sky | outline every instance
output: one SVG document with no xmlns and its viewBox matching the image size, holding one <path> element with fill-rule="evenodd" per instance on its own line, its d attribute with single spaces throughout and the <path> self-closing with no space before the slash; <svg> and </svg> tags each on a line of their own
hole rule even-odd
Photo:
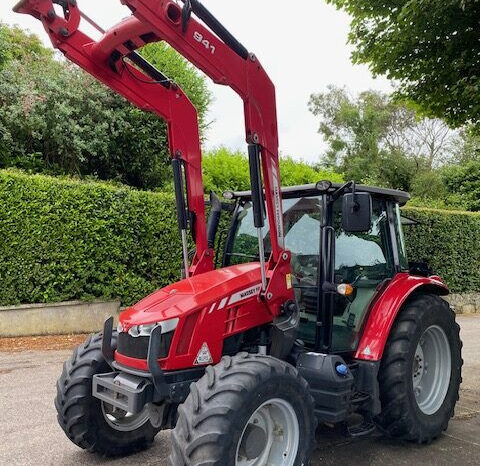
<svg viewBox="0 0 480 466">
<path fill-rule="evenodd" d="M 308 111 L 309 96 L 313 93 L 325 91 L 328 85 L 345 86 L 354 94 L 368 89 L 391 91 L 391 84 L 382 77 L 374 79 L 366 66 L 353 65 L 350 60 L 351 48 L 347 43 L 350 18 L 322 0 L 305 0 L 301 2 L 292 2 L 272 0 L 203 0 L 204 5 L 252 52 L 256 54 L 276 85 L 281 154 L 312 163 L 319 162 L 326 145 L 318 132 L 319 120 Z M 242 102 L 238 96 L 228 88 L 209 83 L 214 99 L 207 121 L 211 122 L 204 149 L 208 150 L 221 146 L 236 150 L 246 151 Z M 105 29 L 131 13 L 118 0 L 78 0 L 79 7 Z M 0 5 L 0 21 L 18 25 L 37 34 L 49 45 L 49 41 L 40 22 L 28 16 L 16 14 L 11 11 L 17 0 L 3 0 Z M 85 26 L 86 33 L 92 31 Z"/>
</svg>

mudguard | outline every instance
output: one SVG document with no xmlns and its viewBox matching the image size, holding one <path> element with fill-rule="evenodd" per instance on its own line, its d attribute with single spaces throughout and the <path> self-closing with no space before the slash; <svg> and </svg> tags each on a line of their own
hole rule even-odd
<svg viewBox="0 0 480 466">
<path fill-rule="evenodd" d="M 415 292 L 422 291 L 426 293 L 431 293 L 439 295 L 447 295 L 449 292 L 447 285 L 438 276 L 424 277 L 411 275 L 407 273 L 398 273 L 390 282 L 378 298 L 373 302 L 355 357 L 357 359 L 372 361 L 380 361 L 382 357 L 392 326 L 405 301 Z"/>
</svg>

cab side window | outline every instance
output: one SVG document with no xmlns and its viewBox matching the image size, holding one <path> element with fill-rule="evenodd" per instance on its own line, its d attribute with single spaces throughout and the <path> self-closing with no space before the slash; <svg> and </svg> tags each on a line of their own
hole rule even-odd
<svg viewBox="0 0 480 466">
<path fill-rule="evenodd" d="M 389 228 L 385 203 L 381 200 L 373 199 L 373 208 L 372 225 L 370 231 L 363 233 L 346 233 L 340 228 L 336 228 L 336 234 L 335 269 L 340 278 L 343 277 L 343 282 L 352 283 L 355 279 L 364 278 L 379 282 L 393 275 L 394 267 L 390 245 Z M 341 225 L 341 202 L 337 201 L 334 206 L 334 218 L 337 225 Z"/>
<path fill-rule="evenodd" d="M 337 295 L 335 306 L 333 328 L 333 350 L 338 352 L 355 350 L 358 344 L 359 335 L 370 303 L 375 294 L 377 286 L 384 280 L 393 276 L 395 271 L 389 231 L 386 204 L 382 199 L 373 199 L 373 211 L 372 222 L 370 231 L 362 233 L 347 233 L 341 229 L 341 199 L 334 204 L 334 221 L 336 229 L 335 274 L 335 283 L 348 283 L 354 285 L 355 293 L 353 300 Z"/>
</svg>

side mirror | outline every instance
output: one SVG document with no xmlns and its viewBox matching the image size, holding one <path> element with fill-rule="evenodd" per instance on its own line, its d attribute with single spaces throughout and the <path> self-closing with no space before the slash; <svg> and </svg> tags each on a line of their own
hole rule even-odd
<svg viewBox="0 0 480 466">
<path fill-rule="evenodd" d="M 360 193 L 347 193 L 343 195 L 342 212 L 342 227 L 345 232 L 367 232 L 371 229 L 372 217 L 372 199 L 370 193 Z"/>
</svg>

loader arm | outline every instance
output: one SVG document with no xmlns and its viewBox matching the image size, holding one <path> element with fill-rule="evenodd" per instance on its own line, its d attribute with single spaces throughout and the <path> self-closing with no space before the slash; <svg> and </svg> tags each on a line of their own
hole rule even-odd
<svg viewBox="0 0 480 466">
<path fill-rule="evenodd" d="M 168 129 L 169 151 L 173 159 L 181 161 L 185 171 L 187 203 L 196 245 L 196 254 L 191 263 L 189 272 L 190 276 L 212 270 L 214 253 L 207 245 L 204 192 L 201 167 L 201 153 L 197 111 L 191 102 L 181 89 L 134 51 L 148 43 L 158 41 L 148 24 L 143 24 L 136 17 L 129 17 L 113 27 L 97 42 L 84 33 L 79 28 L 82 16 L 76 1 L 24 0 L 15 5 L 14 10 L 20 13 L 30 14 L 41 21 L 52 42 L 53 46 L 59 50 L 69 59 L 142 110 L 155 113 L 166 122 Z M 65 17 L 55 14 L 54 2 L 66 7 Z"/>
<path fill-rule="evenodd" d="M 272 232 L 271 243 L 274 264 L 278 263 L 279 255 L 285 249 L 280 191 L 280 177 L 278 147 L 278 135 L 275 88 L 257 57 L 236 40 L 208 11 L 198 0 L 184 1 L 185 6 L 182 10 L 178 4 L 170 0 L 121 0 L 143 24 L 148 24 L 156 35 L 168 43 L 188 60 L 210 77 L 215 83 L 231 87 L 243 99 L 247 143 L 258 145 L 260 149 L 270 230 Z M 191 12 L 199 16 L 208 27 L 203 26 L 198 20 L 185 13 L 186 8 L 191 8 Z"/>
<path fill-rule="evenodd" d="M 271 255 L 262 275 L 263 286 L 260 295 L 273 316 L 280 314 L 280 307 L 294 298 L 288 277 L 290 273 L 290 254 L 285 248 L 278 147 L 278 132 L 275 87 L 257 57 L 251 53 L 197 0 L 182 0 L 184 7 L 171 0 L 121 0 L 143 24 L 148 24 L 154 32 L 218 84 L 230 87 L 240 96 L 244 104 L 246 138 L 249 148 L 252 191 L 264 191 L 270 231 Z M 259 179 L 259 186 L 255 189 L 252 173 L 252 160 L 257 158 L 260 153 L 263 181 Z M 263 246 L 259 244 L 260 260 L 263 261 Z M 257 197 L 257 204 L 263 204 L 263 195 Z"/>
<path fill-rule="evenodd" d="M 192 275 L 213 269 L 213 251 L 208 248 L 206 233 L 200 145 L 196 111 L 183 92 L 175 85 L 162 79 L 156 79 L 161 85 L 154 86 L 145 82 L 145 74 L 152 76 L 140 57 L 131 53 L 149 42 L 165 41 L 218 84 L 231 87 L 244 101 L 246 136 L 250 154 L 260 158 L 263 177 L 263 190 L 261 176 L 258 191 L 264 191 L 270 231 L 271 255 L 262 273 L 263 285 L 259 298 L 264 301 L 272 316 L 277 316 L 285 303 L 293 298 L 293 290 L 286 277 L 290 272 L 290 254 L 285 248 L 279 163 L 275 87 L 256 56 L 248 52 L 213 16 L 198 0 L 183 0 L 184 7 L 171 0 L 120 0 L 132 11 L 132 15 L 106 32 L 98 43 L 78 30 L 81 17 L 76 0 L 22 0 L 15 8 L 17 12 L 30 14 L 41 20 L 55 47 L 62 51 L 68 58 L 142 109 L 155 112 L 168 123 L 170 151 L 173 158 L 181 159 L 185 165 L 188 208 L 194 219 L 193 224 L 197 248 L 196 255 L 190 270 Z M 53 14 L 53 2 L 65 5 L 67 11 L 64 18 Z M 192 13 L 203 22 L 196 20 Z"/>
</svg>

